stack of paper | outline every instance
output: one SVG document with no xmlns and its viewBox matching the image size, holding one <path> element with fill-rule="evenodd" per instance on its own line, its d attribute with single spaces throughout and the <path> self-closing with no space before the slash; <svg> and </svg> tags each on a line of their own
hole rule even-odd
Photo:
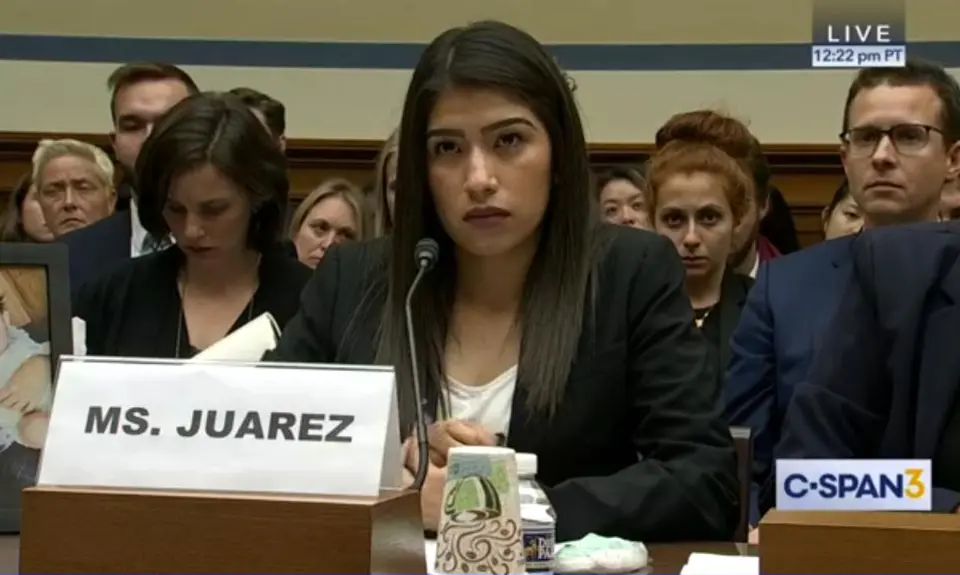
<svg viewBox="0 0 960 575">
<path fill-rule="evenodd" d="M 86 324 L 84 320 L 78 317 L 73 317 L 71 320 L 72 327 L 73 349 L 73 356 L 86 356 Z"/>
<path fill-rule="evenodd" d="M 262 314 L 192 358 L 197 361 L 208 360 L 249 362 L 255 362 L 260 360 L 265 352 L 275 349 L 279 339 L 280 329 L 272 315 L 268 312 Z"/>
<path fill-rule="evenodd" d="M 755 557 L 713 554 L 705 553 L 692 553 L 681 571 L 681 575 L 759 575 L 759 558 Z"/>
</svg>

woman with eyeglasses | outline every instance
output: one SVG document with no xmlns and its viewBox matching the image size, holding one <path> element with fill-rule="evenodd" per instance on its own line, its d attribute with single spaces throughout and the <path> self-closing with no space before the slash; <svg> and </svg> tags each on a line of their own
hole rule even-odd
<svg viewBox="0 0 960 575">
<path fill-rule="evenodd" d="M 581 122 L 568 80 L 546 49 L 527 33 L 499 22 L 482 22 L 444 32 L 423 52 L 408 89 L 400 129 L 395 228 L 389 239 L 333 247 L 321 262 L 303 295 L 301 311 L 284 332 L 275 357 L 284 361 L 392 365 L 396 370 L 406 470 L 411 473 L 419 467 L 415 445 L 412 365 L 405 325 L 405 297 L 418 270 L 413 255 L 419 240 L 432 237 L 439 246 L 438 260 L 413 297 L 413 323 L 430 423 L 427 439 L 431 454 L 420 507 L 427 531 L 437 529 L 449 447 L 505 442 L 508 447 L 538 455 L 538 475 L 556 512 L 558 541 L 570 541 L 592 533 L 640 541 L 730 539 L 738 521 L 736 458 L 730 431 L 720 415 L 719 392 L 707 343 L 697 329 L 684 288 L 684 269 L 671 243 L 653 233 L 599 222 Z"/>
</svg>

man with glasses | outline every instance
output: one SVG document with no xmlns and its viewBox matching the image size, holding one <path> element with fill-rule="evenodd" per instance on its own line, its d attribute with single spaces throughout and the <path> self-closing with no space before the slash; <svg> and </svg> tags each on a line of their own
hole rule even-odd
<svg viewBox="0 0 960 575">
<path fill-rule="evenodd" d="M 960 159 L 960 88 L 955 80 L 939 66 L 921 62 L 910 62 L 900 68 L 870 68 L 860 71 L 850 87 L 844 109 L 840 153 L 851 192 L 863 211 L 865 229 L 914 222 L 937 220 L 941 190 L 945 182 L 955 178 Z M 823 336 L 852 277 L 852 245 L 855 235 L 831 240 L 779 259 L 761 267 L 731 340 L 732 357 L 724 392 L 730 424 L 752 428 L 755 440 L 755 483 L 773 485 L 774 446 L 779 442 L 787 408 L 797 385 L 807 380 L 813 356 L 824 345 Z"/>
</svg>

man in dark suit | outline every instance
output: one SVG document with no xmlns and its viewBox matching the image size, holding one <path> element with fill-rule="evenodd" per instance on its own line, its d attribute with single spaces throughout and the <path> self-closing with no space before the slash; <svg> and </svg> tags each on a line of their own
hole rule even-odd
<svg viewBox="0 0 960 575">
<path fill-rule="evenodd" d="M 286 152 L 286 139 L 285 135 L 286 123 L 285 107 L 283 103 L 262 92 L 246 87 L 231 88 L 228 93 L 238 97 L 254 114 L 269 131 L 276 140 L 282 151 Z"/>
<path fill-rule="evenodd" d="M 866 233 L 853 242 L 853 276 L 812 367 L 808 383 L 798 386 L 785 423 L 783 440 L 776 453 L 779 458 L 879 458 L 932 460 L 933 510 L 955 513 L 960 505 L 960 222 L 885 228 Z M 774 505 L 775 482 L 769 482 L 763 491 L 764 508 Z"/>
<path fill-rule="evenodd" d="M 285 135 L 286 123 L 285 107 L 283 103 L 264 93 L 248 87 L 236 87 L 227 92 L 237 97 L 248 107 L 267 129 L 276 140 L 282 151 L 286 152 L 286 139 Z M 285 232 L 281 245 L 285 253 L 296 260 L 298 256 L 295 245 Z M 284 231 L 289 227 L 290 210 L 286 210 Z"/>
<path fill-rule="evenodd" d="M 938 220 L 940 190 L 960 165 L 960 85 L 939 66 L 910 61 L 902 68 L 867 68 L 858 73 L 849 90 L 845 106 L 840 152 L 850 189 L 863 212 L 865 230 L 893 224 Z M 755 438 L 755 480 L 760 485 L 769 480 L 772 472 L 774 448 L 780 438 L 782 422 L 796 386 L 806 380 L 811 362 L 845 289 L 851 280 L 851 236 L 826 242 L 780 258 L 762 266 L 731 340 L 732 357 L 725 388 L 728 418 L 731 425 L 751 427 Z M 758 509 L 754 506 L 754 519 L 758 518 Z"/>
<path fill-rule="evenodd" d="M 137 157 L 143 143 L 149 135 L 156 119 L 184 98 L 198 91 L 196 84 L 188 74 L 176 66 L 162 63 L 133 63 L 122 66 L 113 72 L 108 80 L 108 86 L 112 93 L 110 109 L 114 128 L 110 135 L 112 144 L 119 163 L 125 175 L 124 181 L 118 189 L 118 196 L 125 196 L 129 202 L 129 209 L 119 211 L 97 223 L 65 235 L 59 239 L 68 245 L 69 253 L 71 290 L 75 293 L 82 285 L 107 273 L 131 258 L 149 253 L 163 246 L 164 238 L 150 238 L 140 224 L 136 209 L 136 194 L 131 183 Z"/>
</svg>

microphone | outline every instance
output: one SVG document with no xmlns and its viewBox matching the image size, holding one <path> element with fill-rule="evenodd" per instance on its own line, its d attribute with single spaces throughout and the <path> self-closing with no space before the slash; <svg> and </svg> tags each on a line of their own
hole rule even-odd
<svg viewBox="0 0 960 575">
<path fill-rule="evenodd" d="M 415 408 L 415 420 L 418 445 L 418 465 L 412 486 L 415 491 L 421 490 L 427 474 L 429 462 L 429 450 L 427 436 L 427 426 L 424 410 L 420 377 L 420 367 L 418 359 L 412 310 L 412 299 L 422 279 L 435 265 L 439 256 L 439 244 L 431 238 L 424 238 L 417 242 L 414 253 L 414 257 L 417 267 L 417 273 L 407 293 L 405 304 L 406 328 L 413 380 Z"/>
</svg>

